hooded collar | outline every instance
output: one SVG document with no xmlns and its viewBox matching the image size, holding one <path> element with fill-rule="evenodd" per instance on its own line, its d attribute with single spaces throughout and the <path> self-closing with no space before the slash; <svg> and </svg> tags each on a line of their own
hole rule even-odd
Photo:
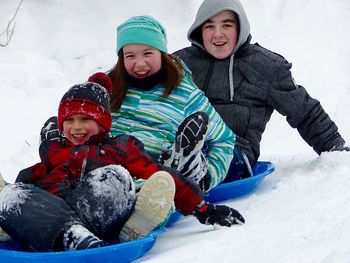
<svg viewBox="0 0 350 263">
<path fill-rule="evenodd" d="M 187 37 L 190 42 L 194 45 L 199 47 L 205 51 L 201 38 L 200 26 L 206 21 L 210 18 L 224 11 L 228 10 L 232 11 L 237 14 L 239 22 L 239 35 L 237 43 L 231 55 L 233 55 L 248 39 L 250 35 L 250 27 L 249 22 L 244 9 L 240 2 L 237 0 L 204 0 L 199 8 L 194 21 L 188 32 Z"/>
</svg>

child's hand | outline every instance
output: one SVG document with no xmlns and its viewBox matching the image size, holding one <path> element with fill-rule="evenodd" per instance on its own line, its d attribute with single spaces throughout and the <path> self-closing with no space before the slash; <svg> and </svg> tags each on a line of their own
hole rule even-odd
<svg viewBox="0 0 350 263">
<path fill-rule="evenodd" d="M 57 126 L 57 117 L 53 116 L 47 120 L 41 130 L 40 135 L 40 144 L 46 141 L 55 141 L 62 142 L 62 136 Z"/>
<path fill-rule="evenodd" d="M 216 205 L 208 203 L 206 203 L 203 205 L 197 206 L 193 214 L 202 224 L 211 225 L 217 224 L 222 226 L 226 226 L 229 227 L 234 224 L 241 224 L 245 223 L 245 220 L 239 212 L 234 209 L 224 205 Z"/>
</svg>

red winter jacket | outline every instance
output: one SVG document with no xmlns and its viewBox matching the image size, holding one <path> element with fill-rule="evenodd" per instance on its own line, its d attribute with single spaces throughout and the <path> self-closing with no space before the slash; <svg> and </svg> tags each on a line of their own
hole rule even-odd
<svg viewBox="0 0 350 263">
<path fill-rule="evenodd" d="M 147 179 L 154 173 L 158 171 L 164 170 L 161 166 L 154 162 L 152 158 L 144 151 L 142 142 L 141 142 L 133 136 L 123 136 L 98 138 L 99 143 L 87 144 L 76 146 L 69 143 L 63 144 L 57 141 L 46 141 L 42 142 L 39 149 L 41 162 L 34 165 L 21 171 L 15 181 L 32 184 L 47 191 L 63 198 L 69 192 L 75 187 L 81 176 L 97 168 L 112 164 L 117 164 L 121 165 L 127 169 L 132 177 Z M 203 198 L 203 194 L 198 188 L 187 181 L 177 171 L 171 170 L 170 172 L 176 184 L 175 205 L 179 209 L 185 214 L 190 214 Z"/>
</svg>

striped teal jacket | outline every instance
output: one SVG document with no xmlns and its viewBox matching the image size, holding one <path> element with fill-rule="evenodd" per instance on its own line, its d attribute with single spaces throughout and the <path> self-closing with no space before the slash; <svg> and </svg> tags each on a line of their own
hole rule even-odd
<svg viewBox="0 0 350 263">
<path fill-rule="evenodd" d="M 184 118 L 193 113 L 198 111 L 202 111 L 207 113 L 210 119 L 208 132 L 206 140 L 208 147 L 207 156 L 209 163 L 208 171 L 211 177 L 210 189 L 222 181 L 225 177 L 233 157 L 233 152 L 235 137 L 234 133 L 226 126 L 221 118 L 202 91 L 194 84 L 189 74 L 186 74 L 178 87 L 174 89 L 168 97 L 162 97 L 164 87 L 159 85 L 150 90 L 144 90 L 128 87 L 126 96 L 119 111 L 112 112 L 112 123 L 111 136 L 125 134 L 134 136 L 143 142 L 147 152 L 157 161 L 161 153 L 170 148 L 174 144 L 176 130 Z"/>
</svg>

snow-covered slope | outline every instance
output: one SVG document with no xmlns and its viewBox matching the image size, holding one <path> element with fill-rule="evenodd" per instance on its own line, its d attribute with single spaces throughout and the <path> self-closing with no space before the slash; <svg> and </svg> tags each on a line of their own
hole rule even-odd
<svg viewBox="0 0 350 263">
<path fill-rule="evenodd" d="M 247 220 L 246 225 L 229 228 L 215 228 L 199 224 L 194 217 L 183 218 L 159 238 L 154 248 L 140 262 L 320 262 L 349 262 L 350 219 L 350 153 L 328 153 L 318 157 L 313 151 L 287 123 L 283 117 L 275 113 L 263 137 L 261 160 L 271 160 L 276 165 L 276 172 L 266 178 L 257 191 L 247 196 L 226 202 L 241 212 Z M 188 45 L 186 34 L 201 0 L 176 0 L 172 1 L 154 0 L 145 1 L 81 0 L 72 1 L 66 0 L 24 0 L 16 18 L 16 29 L 9 46 L 0 49 L 0 117 L 1 124 L 0 141 L 0 171 L 8 182 L 13 182 L 19 170 L 38 161 L 38 136 L 42 123 L 50 116 L 56 114 L 58 103 L 63 93 L 73 84 L 84 81 L 91 73 L 109 68 L 116 62 L 115 45 L 115 30 L 117 25 L 132 15 L 150 14 L 162 21 L 168 32 L 169 49 L 173 51 Z M 348 113 L 348 103 L 350 99 L 350 36 L 348 28 L 350 24 L 350 2 L 346 0 L 325 1 L 295 0 L 243 1 L 250 21 L 254 41 L 282 55 L 293 63 L 293 74 L 298 84 L 305 86 L 311 95 L 319 99 L 326 110 L 338 126 L 344 138 L 350 143 L 350 127 Z M 15 11 L 19 1 L 1 0 L 0 5 L 0 33 L 4 30 Z M 4 43 L 5 35 L 0 35 L 0 43 Z"/>
</svg>

